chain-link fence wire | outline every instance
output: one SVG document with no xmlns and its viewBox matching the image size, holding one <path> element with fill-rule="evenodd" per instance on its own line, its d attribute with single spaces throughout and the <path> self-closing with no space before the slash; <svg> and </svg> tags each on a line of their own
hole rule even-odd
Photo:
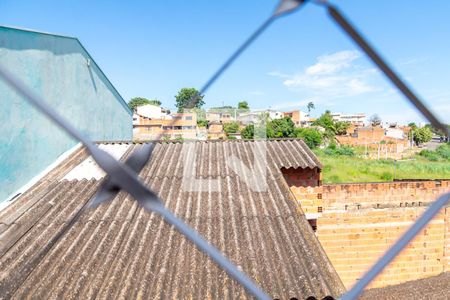
<svg viewBox="0 0 450 300">
<path fill-rule="evenodd" d="M 164 220 L 173 226 L 228 273 L 234 279 L 238 282 L 250 293 L 258 299 L 271 299 L 268 295 L 245 274 L 241 271 L 222 254 L 185 223 L 166 208 L 156 194 L 143 184 L 138 177 L 138 173 L 150 159 L 153 148 L 153 144 L 146 144 L 132 154 L 125 163 L 121 163 L 106 152 L 98 148 L 94 143 L 62 117 L 40 97 L 33 92 L 5 68 L 0 65 L 0 77 L 20 95 L 22 96 L 74 138 L 80 141 L 100 167 L 106 172 L 107 176 L 102 186 L 97 193 L 66 225 L 60 233 L 49 242 L 47 247 L 52 247 L 70 228 L 87 208 L 94 207 L 113 198 L 122 189 L 128 192 L 147 211 L 152 211 L 162 216 Z M 337 8 L 326 1 L 317 0 L 311 2 L 323 6 L 331 17 L 368 56 L 387 77 L 435 128 L 450 136 L 450 130 L 436 117 L 398 76 L 347 19 L 341 14 Z M 450 192 L 437 199 L 405 233 L 349 291 L 343 295 L 341 299 L 356 299 L 364 289 L 404 248 L 450 200 Z M 238 57 L 249 46 L 279 17 L 292 12 L 300 7 L 308 1 L 304 0 L 281 0 L 273 13 L 225 62 L 210 78 L 195 96 L 189 101 L 187 108 L 194 107 L 202 94 L 206 92 L 209 88 Z"/>
</svg>

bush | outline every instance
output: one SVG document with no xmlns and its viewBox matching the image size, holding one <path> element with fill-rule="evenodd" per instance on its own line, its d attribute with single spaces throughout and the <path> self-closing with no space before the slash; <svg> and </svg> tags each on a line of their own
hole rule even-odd
<svg viewBox="0 0 450 300">
<path fill-rule="evenodd" d="M 419 151 L 418 155 L 430 161 L 446 161 L 450 160 L 450 146 L 448 145 L 440 145 L 435 151 L 425 150 Z"/>
<path fill-rule="evenodd" d="M 324 154 L 330 156 L 335 156 L 336 154 L 335 149 L 328 147 L 324 150 Z"/>
<path fill-rule="evenodd" d="M 350 156 L 354 156 L 355 155 L 354 150 L 353 148 L 347 146 L 343 146 L 343 147 L 338 148 L 335 150 L 338 155 Z"/>
<path fill-rule="evenodd" d="M 254 126 L 253 124 L 249 124 L 251 125 L 247 125 L 241 132 L 241 135 L 243 139 L 253 139 L 254 135 Z"/>
<path fill-rule="evenodd" d="M 444 144 L 446 145 L 442 145 L 437 148 L 436 151 L 437 154 L 444 159 L 449 160 L 450 160 L 450 144 Z"/>
<path fill-rule="evenodd" d="M 310 128 L 296 128 L 294 132 L 295 137 L 303 139 L 306 144 L 312 149 L 317 147 L 321 144 L 323 139 L 323 135 L 316 129 Z"/>
<path fill-rule="evenodd" d="M 436 153 L 432 151 L 427 150 L 423 150 L 419 152 L 419 155 L 427 159 L 427 160 L 434 161 L 438 161 L 439 159 L 439 155 Z"/>
<path fill-rule="evenodd" d="M 346 146 L 345 146 L 338 148 L 334 145 L 326 148 L 324 152 L 326 155 L 333 156 L 355 156 L 355 153 L 353 148 Z"/>
<path fill-rule="evenodd" d="M 285 117 L 281 119 L 276 119 L 271 121 L 267 123 L 267 127 L 266 132 L 268 138 L 284 138 L 292 136 L 294 134 L 295 126 L 295 125 L 290 117 Z"/>
<path fill-rule="evenodd" d="M 336 141 L 333 139 L 332 139 L 329 144 L 327 148 L 334 150 L 337 148 Z"/>
<path fill-rule="evenodd" d="M 225 133 L 227 134 L 234 133 L 238 132 L 239 128 L 239 124 L 236 122 L 232 122 L 228 123 L 225 123 L 223 127 Z"/>
<path fill-rule="evenodd" d="M 227 139 L 230 140 L 235 140 L 238 139 L 234 136 L 227 136 Z"/>
<path fill-rule="evenodd" d="M 208 123 L 209 122 L 205 119 L 201 119 L 197 120 L 197 125 L 200 127 L 207 127 Z"/>
</svg>

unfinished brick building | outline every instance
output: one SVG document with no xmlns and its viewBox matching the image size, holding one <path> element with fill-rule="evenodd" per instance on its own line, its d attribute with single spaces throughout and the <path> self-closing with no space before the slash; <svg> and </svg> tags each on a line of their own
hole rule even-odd
<svg viewBox="0 0 450 300">
<path fill-rule="evenodd" d="M 439 180 L 435 181 L 422 181 L 325 185 L 312 187 L 296 186 L 291 185 L 291 190 L 300 203 L 307 216 L 316 227 L 316 234 L 337 272 L 347 288 L 360 278 L 364 273 L 400 236 L 422 213 L 431 202 L 450 189 L 450 180 Z M 446 206 L 433 220 L 385 270 L 376 280 L 372 282 L 371 287 L 380 287 L 428 277 L 450 271 L 450 207 Z"/>
</svg>

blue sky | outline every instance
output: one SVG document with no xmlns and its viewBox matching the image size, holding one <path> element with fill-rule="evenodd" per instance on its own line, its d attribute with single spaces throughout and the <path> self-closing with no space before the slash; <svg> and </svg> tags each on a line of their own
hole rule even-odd
<svg viewBox="0 0 450 300">
<path fill-rule="evenodd" d="M 165 107 L 173 108 L 175 94 L 182 87 L 200 87 L 224 60 L 273 10 L 277 2 L 268 0 L 224 1 L 191 0 L 156 1 L 29 1 L 5 0 L 0 2 L 0 23 L 78 37 L 126 100 L 136 96 L 160 99 Z M 276 108 L 281 110 L 304 109 L 307 102 L 312 101 L 317 105 L 313 115 L 318 115 L 326 109 L 337 112 L 352 113 L 363 112 L 370 116 L 377 112 L 385 121 L 420 121 L 420 117 L 343 33 L 333 23 L 322 8 L 310 4 L 295 13 L 278 20 L 238 60 L 205 95 L 206 106 L 234 105 L 241 100 L 247 100 L 252 108 Z M 343 0 L 334 1 L 413 88 L 437 113 L 443 121 L 450 123 L 450 40 L 449 1 L 435 1 L 377 0 Z"/>
</svg>

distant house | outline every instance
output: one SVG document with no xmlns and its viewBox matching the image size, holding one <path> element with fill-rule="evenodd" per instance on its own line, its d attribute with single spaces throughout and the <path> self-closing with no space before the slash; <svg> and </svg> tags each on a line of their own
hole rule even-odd
<svg viewBox="0 0 450 300">
<path fill-rule="evenodd" d="M 387 129 L 386 127 L 385 133 L 386 137 L 390 137 L 396 139 L 403 139 L 407 138 L 403 129 L 398 127 L 388 127 Z"/>
<path fill-rule="evenodd" d="M 206 120 L 210 122 L 214 122 L 229 123 L 235 121 L 236 121 L 236 117 L 237 111 L 236 109 L 220 109 L 216 110 L 212 109 L 213 110 L 208 110 L 206 113 Z"/>
<path fill-rule="evenodd" d="M 293 110 L 295 111 L 283 112 L 283 115 L 286 117 L 290 117 L 294 123 L 296 127 L 301 127 L 310 126 L 311 124 L 311 119 L 308 114 L 302 111 L 298 110 Z"/>
<path fill-rule="evenodd" d="M 386 157 L 388 153 L 395 154 L 401 153 L 410 146 L 407 136 L 402 128 L 384 128 L 376 126 L 360 127 L 353 125 L 351 125 L 347 131 L 347 135 L 340 135 L 335 137 L 341 145 L 358 146 L 363 146 L 377 151 L 379 156 L 384 153 L 385 157 Z"/>
<path fill-rule="evenodd" d="M 141 116 L 148 118 L 155 119 L 163 119 L 167 117 L 170 113 L 170 111 L 162 107 L 150 104 L 145 104 L 147 105 L 138 106 L 136 109 L 136 113 Z"/>
<path fill-rule="evenodd" d="M 124 100 L 91 56 L 77 38 L 29 30 L 0 26 L 0 57 L 2 65 L 16 76 L 79 130 L 95 141 L 132 140 L 132 113 Z M 76 146 L 78 142 L 69 136 L 45 116 L 39 112 L 7 85 L 0 81 L 0 94 L 2 105 L 0 113 L 0 202 L 21 192 L 25 185 L 30 184 L 59 157 Z"/>
<path fill-rule="evenodd" d="M 267 110 L 254 110 L 246 112 L 242 112 L 237 116 L 237 120 L 243 125 L 256 124 L 262 121 L 267 121 L 284 118 L 284 116 L 283 112 L 278 111 L 269 109 Z"/>
<path fill-rule="evenodd" d="M 365 125 L 366 116 L 364 113 L 352 114 L 332 113 L 331 114 L 331 115 L 334 121 L 341 121 L 348 122 L 356 126 L 361 126 L 361 127 Z"/>
<path fill-rule="evenodd" d="M 209 140 L 210 139 L 223 139 L 227 136 L 226 135 L 224 131 L 224 127 L 223 124 L 219 121 L 215 121 L 217 122 L 211 122 L 208 124 L 208 128 L 207 132 Z"/>
<path fill-rule="evenodd" d="M 136 113 L 134 116 L 135 120 L 133 124 L 133 134 L 135 140 L 152 140 L 164 138 L 173 138 L 196 139 L 197 135 L 197 113 L 177 113 L 169 115 L 163 114 L 161 118 L 156 119 L 145 117 Z"/>
</svg>

